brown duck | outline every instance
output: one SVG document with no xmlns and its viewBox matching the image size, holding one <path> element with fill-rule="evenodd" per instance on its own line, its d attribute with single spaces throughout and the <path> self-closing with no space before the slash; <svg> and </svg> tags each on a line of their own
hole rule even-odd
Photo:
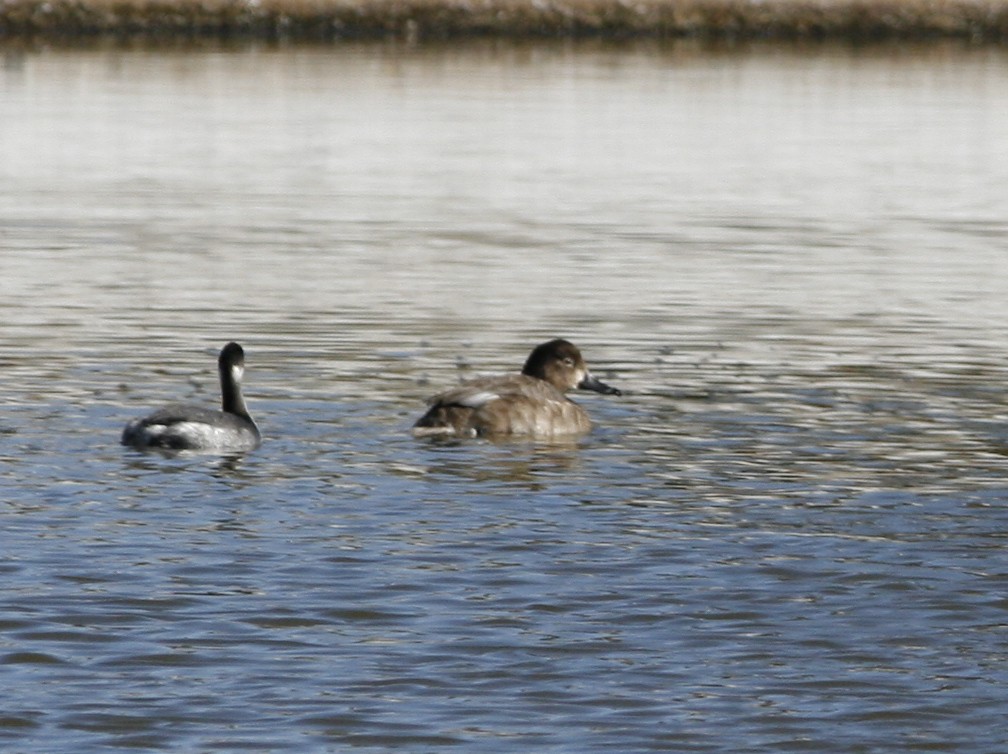
<svg viewBox="0 0 1008 754">
<path fill-rule="evenodd" d="M 474 379 L 432 397 L 426 414 L 415 423 L 413 430 L 417 436 L 441 435 L 470 437 L 518 435 L 538 437 L 550 437 L 581 434 L 590 430 L 591 422 L 587 412 L 564 394 L 574 388 L 610 395 L 621 395 L 620 391 L 603 383 L 591 375 L 578 349 L 566 339 L 555 339 L 538 346 L 532 351 L 520 373 Z"/>
</svg>

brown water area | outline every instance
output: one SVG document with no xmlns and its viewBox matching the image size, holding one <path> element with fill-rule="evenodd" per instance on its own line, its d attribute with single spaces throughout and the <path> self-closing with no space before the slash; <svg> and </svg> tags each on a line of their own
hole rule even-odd
<svg viewBox="0 0 1008 754">
<path fill-rule="evenodd" d="M 0 5 L 0 39 L 69 40 L 98 37 L 172 39 L 207 39 L 324 40 L 397 38 L 406 40 L 494 37 L 518 39 L 579 37 L 622 38 L 800 39 L 860 41 L 945 38 L 1001 43 L 1008 39 L 1008 0 L 4 0 Z"/>
</svg>

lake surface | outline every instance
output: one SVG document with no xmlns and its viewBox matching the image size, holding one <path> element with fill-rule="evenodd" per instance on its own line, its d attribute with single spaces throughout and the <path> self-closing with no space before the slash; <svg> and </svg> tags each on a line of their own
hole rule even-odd
<svg viewBox="0 0 1008 754">
<path fill-rule="evenodd" d="M 707 752 L 998 752 L 1008 748 L 1008 400 L 1008 52 L 947 46 L 802 49 L 560 45 L 199 50 L 6 50 L 0 66 L 0 674 L 0 749 L 12 752 L 118 750 L 224 751 Z M 417 441 L 408 432 L 428 395 L 476 373 L 518 369 L 532 346 L 556 335 L 575 341 L 596 373 L 625 395 L 578 397 L 597 423 L 592 434 L 566 443 Z M 243 458 L 136 453 L 117 444 L 125 421 L 173 400 L 217 403 L 216 351 L 232 338 L 247 350 L 246 398 L 267 439 Z"/>
</svg>

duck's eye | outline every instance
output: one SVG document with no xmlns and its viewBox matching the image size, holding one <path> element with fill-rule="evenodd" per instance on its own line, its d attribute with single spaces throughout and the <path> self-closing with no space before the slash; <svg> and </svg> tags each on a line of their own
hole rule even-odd
<svg viewBox="0 0 1008 754">
<path fill-rule="evenodd" d="M 569 367 L 573 367 L 574 365 L 574 359 L 570 357 L 565 357 L 562 361 L 563 364 Z"/>
</svg>

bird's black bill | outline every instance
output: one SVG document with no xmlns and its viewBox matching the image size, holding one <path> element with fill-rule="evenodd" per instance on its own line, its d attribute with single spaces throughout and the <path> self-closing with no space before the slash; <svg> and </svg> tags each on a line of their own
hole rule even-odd
<svg viewBox="0 0 1008 754">
<path fill-rule="evenodd" d="M 589 374 L 577 385 L 578 389 L 588 390 L 607 395 L 622 395 L 621 391 L 606 384 Z"/>
</svg>

